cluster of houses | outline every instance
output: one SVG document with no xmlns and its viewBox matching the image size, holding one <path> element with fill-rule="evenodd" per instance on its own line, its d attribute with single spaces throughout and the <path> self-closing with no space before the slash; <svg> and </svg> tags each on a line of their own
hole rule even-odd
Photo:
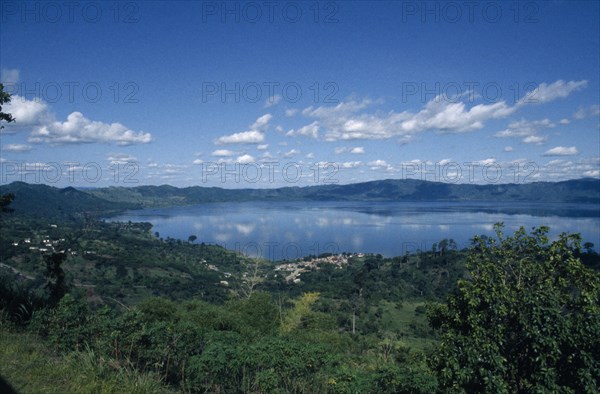
<svg viewBox="0 0 600 394">
<path fill-rule="evenodd" d="M 319 264 L 333 264 L 336 268 L 341 269 L 348 264 L 348 260 L 353 257 L 364 257 L 364 253 L 358 253 L 356 254 L 340 254 L 323 257 L 314 258 L 307 261 L 299 261 L 286 263 L 275 266 L 274 270 L 281 272 L 285 275 L 285 281 L 292 283 L 300 283 L 300 276 L 303 272 L 307 272 L 313 270 L 319 270 Z"/>
<path fill-rule="evenodd" d="M 13 242 L 12 245 L 16 247 L 22 244 L 32 245 L 28 247 L 30 251 L 38 251 L 42 253 L 47 252 L 56 252 L 55 248 L 60 242 L 64 242 L 66 240 L 63 238 L 56 240 L 51 240 L 47 238 L 42 239 L 39 246 L 32 244 L 32 240 L 30 238 L 26 238 L 21 241 L 17 242 Z M 64 250 L 59 252 L 64 253 Z M 75 251 L 70 253 L 75 254 Z"/>
<path fill-rule="evenodd" d="M 77 252 L 70 249 L 64 250 L 56 250 L 60 243 L 65 241 L 65 238 L 55 239 L 51 239 L 45 235 L 39 242 L 35 241 L 30 238 L 25 238 L 19 241 L 12 242 L 13 247 L 18 247 L 22 245 L 28 246 L 29 251 L 44 253 L 48 252 L 55 253 L 57 252 L 62 253 L 66 252 L 73 255 L 77 255 Z M 57 228 L 57 225 L 51 223 L 50 228 Z M 86 251 L 83 253 L 88 254 L 96 253 L 91 251 Z"/>
<path fill-rule="evenodd" d="M 210 270 L 216 271 L 217 272 L 221 272 L 218 267 L 212 264 L 207 264 L 207 261 L 204 259 L 199 260 L 200 264 L 204 265 Z M 226 287 L 229 286 L 229 282 L 225 280 L 220 280 L 219 284 Z M 229 278 L 232 274 L 228 272 L 222 272 L 222 274 L 225 278 Z"/>
</svg>

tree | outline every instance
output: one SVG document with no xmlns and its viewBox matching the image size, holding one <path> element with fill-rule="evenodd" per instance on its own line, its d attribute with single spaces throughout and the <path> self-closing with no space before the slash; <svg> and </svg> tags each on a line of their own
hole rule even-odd
<svg viewBox="0 0 600 394">
<path fill-rule="evenodd" d="M 10 213 L 14 211 L 15 210 L 9 207 L 9 206 L 13 201 L 15 196 L 11 193 L 9 193 L 1 196 L 0 197 L 0 213 Z"/>
<path fill-rule="evenodd" d="M 14 122 L 15 120 L 10 113 L 2 112 L 2 105 L 11 101 L 11 97 L 9 93 L 4 92 L 4 85 L 0 83 L 0 121 L 6 121 L 7 123 Z M 13 209 L 8 207 L 14 199 L 14 194 L 11 193 L 0 196 L 0 213 L 8 213 L 13 212 Z M 0 124 L 0 130 L 4 128 L 4 126 Z"/>
<path fill-rule="evenodd" d="M 191 243 L 193 243 L 197 238 L 198 237 L 194 235 L 190 235 L 188 238 L 188 242 Z"/>
<path fill-rule="evenodd" d="M 475 238 L 467 260 L 468 279 L 460 280 L 445 304 L 431 307 L 429 311 L 430 324 L 441 331 L 440 345 L 430 362 L 442 388 L 449 392 L 501 392 L 505 393 L 546 392 L 597 392 L 600 388 L 600 274 L 584 266 L 576 257 L 580 247 L 580 235 L 561 234 L 557 241 L 549 243 L 547 226 L 535 229 L 528 235 L 522 227 L 511 237 L 503 237 L 502 224 L 496 224 L 497 239 Z"/>
<path fill-rule="evenodd" d="M 4 85 L 0 83 L 0 121 L 6 121 L 7 123 L 14 122 L 15 120 L 11 114 L 9 113 L 2 112 L 2 105 L 8 103 L 10 103 L 11 99 L 11 95 L 9 93 L 5 92 L 4 91 Z M 0 125 L 0 129 L 4 128 L 4 126 Z"/>
<path fill-rule="evenodd" d="M 52 254 L 44 256 L 46 264 L 46 270 L 45 275 L 47 278 L 47 282 L 46 287 L 49 291 L 49 305 L 52 307 L 56 306 L 62 297 L 67 293 L 68 289 L 65 274 L 61 266 L 66 261 L 67 255 L 63 252 L 58 253 L 54 252 Z"/>
</svg>

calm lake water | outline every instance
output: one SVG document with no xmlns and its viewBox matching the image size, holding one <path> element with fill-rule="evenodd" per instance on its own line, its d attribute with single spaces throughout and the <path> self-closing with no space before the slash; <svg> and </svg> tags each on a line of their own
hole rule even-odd
<svg viewBox="0 0 600 394">
<path fill-rule="evenodd" d="M 395 256 L 414 251 L 431 249 L 432 244 L 446 238 L 453 238 L 460 247 L 467 247 L 474 235 L 494 235 L 493 228 L 494 223 L 505 222 L 505 233 L 512 233 L 522 225 L 527 229 L 543 225 L 551 227 L 550 235 L 554 238 L 561 232 L 580 233 L 584 242 L 594 242 L 597 251 L 600 244 L 600 205 L 583 204 L 472 203 L 420 202 L 245 202 L 241 203 L 212 203 L 192 206 L 131 211 L 108 220 L 118 221 L 151 222 L 162 238 L 170 237 L 185 240 L 191 235 L 197 236 L 196 243 L 218 244 L 227 248 L 240 251 L 250 256 L 261 256 L 270 260 L 290 259 L 327 252 L 349 252 L 380 253 L 386 256 Z"/>
</svg>

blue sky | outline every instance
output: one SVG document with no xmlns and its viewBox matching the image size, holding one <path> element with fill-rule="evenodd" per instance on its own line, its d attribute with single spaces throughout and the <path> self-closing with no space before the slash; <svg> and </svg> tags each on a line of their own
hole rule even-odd
<svg viewBox="0 0 600 394">
<path fill-rule="evenodd" d="M 20 181 L 87 187 L 172 184 L 176 186 L 271 187 L 342 183 L 391 178 L 409 178 L 458 183 L 503 183 L 600 177 L 599 2 L 509 2 L 226 2 L 3 2 L 0 10 L 0 78 L 14 99 L 2 109 L 12 113 L 18 121 L 3 128 L 0 137 L 1 183 Z"/>
</svg>

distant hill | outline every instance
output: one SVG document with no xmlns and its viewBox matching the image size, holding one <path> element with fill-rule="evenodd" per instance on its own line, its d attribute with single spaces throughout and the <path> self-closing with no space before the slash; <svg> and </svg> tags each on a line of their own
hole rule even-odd
<svg viewBox="0 0 600 394">
<path fill-rule="evenodd" d="M 10 184 L 0 186 L 0 194 L 14 193 L 15 198 L 10 207 L 18 214 L 24 214 L 29 216 L 48 217 L 69 217 L 78 214 L 86 213 L 92 215 L 103 214 L 120 211 L 125 209 L 141 207 L 130 204 L 112 201 L 108 201 L 72 187 L 60 188 L 39 184 L 30 184 L 22 182 L 14 182 Z"/>
<path fill-rule="evenodd" d="M 496 185 L 452 184 L 408 179 L 404 180 L 381 180 L 345 185 L 325 185 L 302 187 L 286 187 L 274 189 L 226 189 L 214 187 L 195 187 L 177 188 L 167 185 L 159 186 L 144 186 L 129 188 L 113 187 L 89 190 L 87 192 L 95 196 L 109 201 L 130 203 L 145 206 L 162 206 L 196 204 L 206 202 L 251 201 L 257 200 L 274 201 L 394 201 L 494 201 L 600 203 L 600 180 L 588 178 L 558 182 L 540 182 L 524 184 L 502 184 Z"/>
<path fill-rule="evenodd" d="M 264 201 L 492 201 L 512 202 L 600 203 L 600 179 L 585 178 L 558 182 L 541 182 L 522 184 L 488 184 L 484 185 L 466 184 L 452 184 L 409 179 L 403 180 L 391 179 L 344 185 L 324 185 L 301 187 L 285 187 L 274 189 L 229 189 L 197 186 L 181 188 L 165 185 L 158 186 L 114 187 L 81 190 L 70 187 L 61 189 L 45 185 L 39 185 L 16 182 L 0 187 L 0 194 L 12 192 L 17 196 L 11 207 L 18 211 L 36 215 L 49 216 L 67 215 L 75 213 L 103 214 L 126 209 L 188 205 L 210 202 Z"/>
</svg>

